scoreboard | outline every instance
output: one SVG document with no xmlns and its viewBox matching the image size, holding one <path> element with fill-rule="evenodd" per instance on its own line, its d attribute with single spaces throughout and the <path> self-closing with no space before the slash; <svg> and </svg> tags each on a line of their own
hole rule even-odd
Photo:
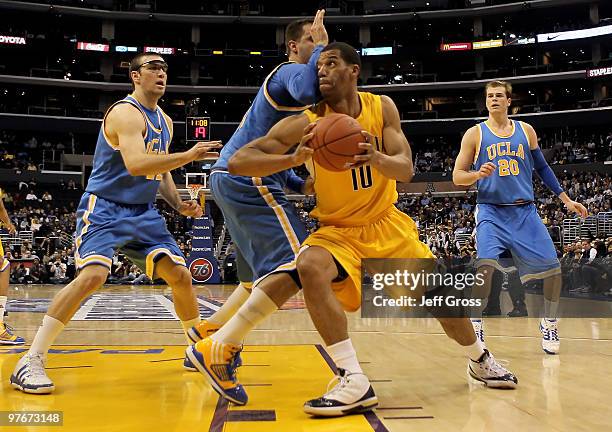
<svg viewBox="0 0 612 432">
<path fill-rule="evenodd" d="M 186 117 L 186 141 L 210 141 L 210 117 Z"/>
</svg>

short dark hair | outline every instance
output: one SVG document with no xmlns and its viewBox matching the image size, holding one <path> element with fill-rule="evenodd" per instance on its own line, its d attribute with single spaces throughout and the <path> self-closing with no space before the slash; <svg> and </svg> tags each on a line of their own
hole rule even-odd
<svg viewBox="0 0 612 432">
<path fill-rule="evenodd" d="M 289 48 L 288 44 L 290 40 L 296 41 L 300 39 L 303 35 L 304 31 L 304 25 L 308 24 L 312 24 L 312 19 L 300 19 L 292 21 L 288 24 L 285 30 L 285 39 L 286 53 L 289 54 Z"/>
<path fill-rule="evenodd" d="M 152 56 L 160 56 L 156 53 L 142 52 L 137 54 L 131 59 L 129 69 L 128 76 L 130 81 L 132 85 L 132 90 L 135 90 L 135 86 L 133 81 L 131 77 L 131 72 L 138 71 L 143 62 L 145 57 Z"/>
<path fill-rule="evenodd" d="M 334 50 L 338 50 L 343 61 L 349 64 L 355 64 L 361 67 L 361 61 L 360 56 L 354 47 L 346 43 L 342 42 L 332 42 L 325 47 L 322 51 L 323 52 Z"/>
</svg>

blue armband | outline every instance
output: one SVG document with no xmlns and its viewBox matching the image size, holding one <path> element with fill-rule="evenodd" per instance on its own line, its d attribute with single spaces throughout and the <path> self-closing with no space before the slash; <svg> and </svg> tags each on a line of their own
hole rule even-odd
<svg viewBox="0 0 612 432">
<path fill-rule="evenodd" d="M 303 190 L 305 182 L 305 180 L 295 174 L 295 173 L 292 169 L 288 170 L 288 175 L 286 183 L 287 188 L 299 194 L 303 194 Z"/>
<path fill-rule="evenodd" d="M 563 190 L 555 174 L 546 161 L 540 148 L 539 147 L 530 151 L 534 161 L 534 167 L 536 171 L 546 186 L 557 196 L 563 192 Z"/>
</svg>

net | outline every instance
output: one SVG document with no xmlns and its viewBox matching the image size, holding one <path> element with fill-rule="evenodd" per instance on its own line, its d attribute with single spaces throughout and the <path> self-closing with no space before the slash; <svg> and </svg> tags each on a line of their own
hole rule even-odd
<svg viewBox="0 0 612 432">
<path fill-rule="evenodd" d="M 200 184 L 188 184 L 187 187 L 190 197 L 193 200 L 198 201 L 198 196 L 200 197 L 199 201 L 200 207 L 201 207 L 203 212 L 205 213 L 205 197 L 203 193 L 201 193 L 204 186 Z"/>
</svg>

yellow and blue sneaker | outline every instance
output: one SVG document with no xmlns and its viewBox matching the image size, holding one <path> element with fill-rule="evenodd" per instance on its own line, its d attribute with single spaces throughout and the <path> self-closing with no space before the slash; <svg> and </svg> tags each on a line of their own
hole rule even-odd
<svg viewBox="0 0 612 432">
<path fill-rule="evenodd" d="M 187 335 L 194 344 L 205 338 L 212 336 L 214 333 L 220 329 L 221 325 L 212 323 L 206 320 L 201 320 L 198 324 L 187 331 Z M 184 361 L 183 366 L 185 370 L 192 371 L 197 371 L 197 369 L 192 363 L 186 355 Z M 237 368 L 238 367 L 242 366 L 242 359 L 239 352 L 238 355 L 235 357 L 233 367 Z"/>
<path fill-rule="evenodd" d="M 223 397 L 237 405 L 245 405 L 248 401 L 248 396 L 242 385 L 237 381 L 235 359 L 242 349 L 240 345 L 226 344 L 215 341 L 208 337 L 187 348 L 186 355 L 190 361 L 206 378 L 215 390 Z"/>
<path fill-rule="evenodd" d="M 0 323 L 0 345 L 22 345 L 26 343 L 23 337 L 17 336 L 13 334 L 13 329 L 4 323 Z"/>
<path fill-rule="evenodd" d="M 187 335 L 191 340 L 194 344 L 207 337 L 212 336 L 216 331 L 220 329 L 221 325 L 211 323 L 206 320 L 201 320 L 198 324 L 187 331 Z"/>
</svg>

